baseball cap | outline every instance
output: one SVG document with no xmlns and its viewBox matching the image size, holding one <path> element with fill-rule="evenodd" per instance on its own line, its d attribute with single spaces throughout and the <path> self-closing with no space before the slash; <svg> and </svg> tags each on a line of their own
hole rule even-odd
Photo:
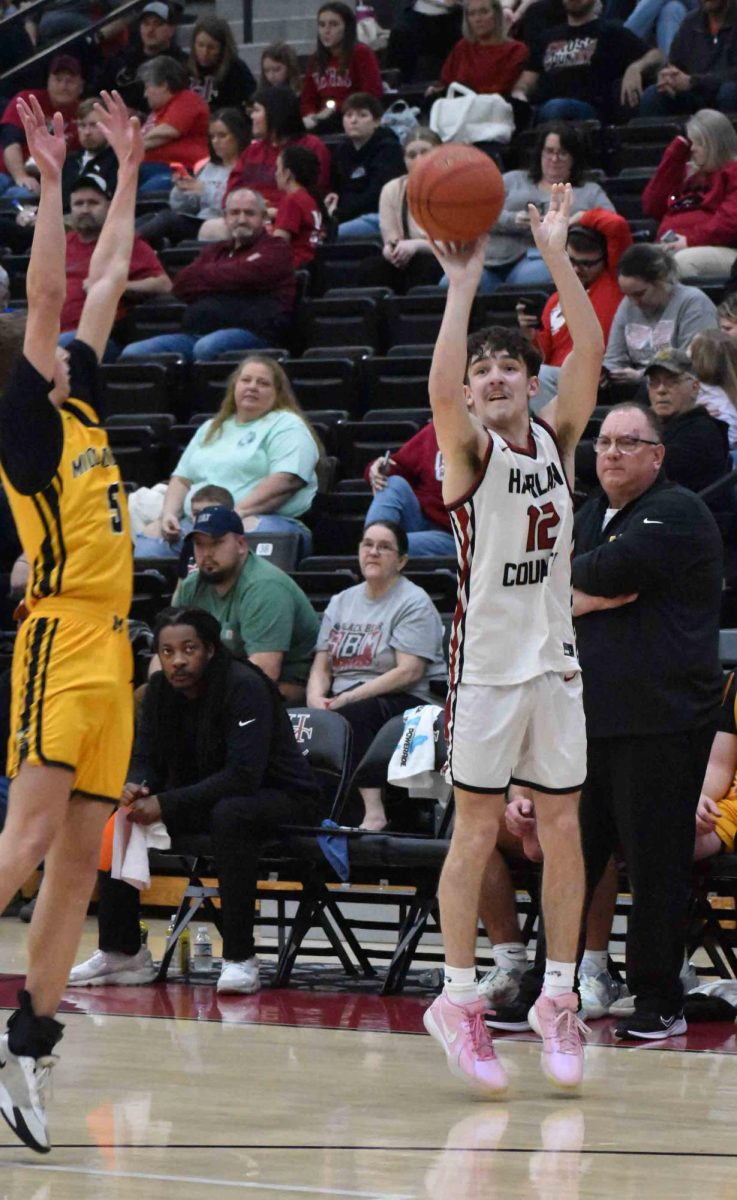
<svg viewBox="0 0 737 1200">
<path fill-rule="evenodd" d="M 667 347 L 657 352 L 645 368 L 645 375 L 655 370 L 664 370 L 676 375 L 689 375 L 695 377 L 696 373 L 689 356 L 685 351 L 671 347 Z"/>
<path fill-rule="evenodd" d="M 82 73 L 80 61 L 75 56 L 64 54 L 60 54 L 52 58 L 49 67 L 49 74 L 54 74 L 64 72 L 81 77 Z"/>
<path fill-rule="evenodd" d="M 98 173 L 91 171 L 86 173 L 82 173 L 72 185 L 70 189 L 70 194 L 85 188 L 92 188 L 100 192 L 105 198 L 110 199 L 112 194 L 110 187 L 106 180 Z"/>
<path fill-rule="evenodd" d="M 195 533 L 203 533 L 213 537 L 220 537 L 227 533 L 243 534 L 243 527 L 242 520 L 236 511 L 223 506 L 209 506 L 201 510 L 194 523 L 190 536 Z"/>
<path fill-rule="evenodd" d="M 143 7 L 140 15 L 142 19 L 147 14 L 155 15 L 164 22 L 174 24 L 176 21 L 176 12 L 163 0 L 152 0 Z"/>
</svg>

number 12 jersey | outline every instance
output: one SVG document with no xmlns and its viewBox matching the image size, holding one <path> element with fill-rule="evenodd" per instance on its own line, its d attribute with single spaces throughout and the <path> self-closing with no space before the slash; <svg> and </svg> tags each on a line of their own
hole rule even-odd
<svg viewBox="0 0 737 1200">
<path fill-rule="evenodd" d="M 458 597 L 450 641 L 450 683 L 453 688 L 461 682 L 485 685 L 516 685 L 551 671 L 568 674 L 579 670 L 571 612 L 570 564 L 573 526 L 573 502 L 555 436 L 548 424 L 532 416 L 527 448 L 514 447 L 495 432 L 488 431 L 489 441 L 481 472 L 471 492 L 448 507 L 458 554 Z"/>
</svg>

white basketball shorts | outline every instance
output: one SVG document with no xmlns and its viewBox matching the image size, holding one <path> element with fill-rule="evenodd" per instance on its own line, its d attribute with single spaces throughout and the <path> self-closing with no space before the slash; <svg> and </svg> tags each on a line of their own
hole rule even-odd
<svg viewBox="0 0 737 1200">
<path fill-rule="evenodd" d="M 450 776 L 454 785 L 470 792 L 504 793 L 510 781 L 542 792 L 563 793 L 580 790 L 586 776 L 586 742 L 580 671 L 569 674 L 548 672 L 524 683 L 506 686 L 465 684 L 461 682 L 448 698 L 448 756 Z"/>
</svg>

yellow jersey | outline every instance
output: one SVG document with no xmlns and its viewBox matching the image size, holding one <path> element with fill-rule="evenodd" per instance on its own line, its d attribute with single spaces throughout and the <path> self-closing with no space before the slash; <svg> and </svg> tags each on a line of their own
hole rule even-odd
<svg viewBox="0 0 737 1200">
<path fill-rule="evenodd" d="M 132 596 L 132 549 L 125 493 L 119 471 L 108 442 L 107 433 L 99 421 L 98 368 L 95 352 L 83 342 L 74 341 L 69 348 L 71 397 L 59 410 L 49 401 L 50 384 L 22 357 L 0 401 L 0 477 L 5 487 L 19 537 L 31 569 L 25 600 L 27 608 L 52 611 L 55 601 L 72 602 L 103 615 L 126 618 Z"/>
</svg>

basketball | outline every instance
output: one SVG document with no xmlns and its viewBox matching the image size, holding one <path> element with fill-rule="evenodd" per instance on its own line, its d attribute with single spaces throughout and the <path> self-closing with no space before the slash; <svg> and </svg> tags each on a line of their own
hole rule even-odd
<svg viewBox="0 0 737 1200">
<path fill-rule="evenodd" d="M 492 159 L 473 146 L 452 143 L 438 147 L 422 158 L 409 176 L 407 191 L 408 205 L 414 219 L 431 239 L 440 241 L 468 242 L 491 229 L 503 207 L 504 186 L 501 174 Z"/>
</svg>

